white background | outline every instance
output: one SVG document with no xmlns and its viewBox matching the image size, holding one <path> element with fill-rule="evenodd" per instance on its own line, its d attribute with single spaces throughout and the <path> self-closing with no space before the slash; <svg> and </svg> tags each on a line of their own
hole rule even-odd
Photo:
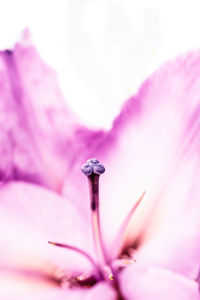
<svg viewBox="0 0 200 300">
<path fill-rule="evenodd" d="M 25 27 L 30 29 L 33 41 L 44 60 L 57 71 L 61 87 L 67 101 L 74 111 L 89 125 L 109 127 L 114 117 L 119 111 L 122 104 L 126 99 L 135 93 L 144 79 L 160 65 L 177 55 L 200 47 L 200 0 L 194 0 L 112 0 L 0 0 L 0 49 L 12 47 L 19 38 Z"/>
</svg>

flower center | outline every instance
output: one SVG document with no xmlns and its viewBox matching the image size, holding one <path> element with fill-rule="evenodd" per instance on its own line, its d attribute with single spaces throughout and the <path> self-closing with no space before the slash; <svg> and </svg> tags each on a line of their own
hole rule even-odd
<svg viewBox="0 0 200 300">
<path fill-rule="evenodd" d="M 81 170 L 87 177 L 89 185 L 90 204 L 92 232 L 93 232 L 93 239 L 98 259 L 98 263 L 86 252 L 79 248 L 66 244 L 52 242 L 48 242 L 49 244 L 68 249 L 76 252 L 85 257 L 91 264 L 93 267 L 94 271 L 92 274 L 91 272 L 74 277 L 73 276 L 67 279 L 68 285 L 73 286 L 79 285 L 80 286 L 87 287 L 93 285 L 97 282 L 101 280 L 107 281 L 113 285 L 118 289 L 118 280 L 117 275 L 118 271 L 126 266 L 131 263 L 135 261 L 133 249 L 126 250 L 126 254 L 122 255 L 119 259 L 117 259 L 113 262 L 109 260 L 104 243 L 102 235 L 101 228 L 99 206 L 99 181 L 100 175 L 105 172 L 105 167 L 96 159 L 89 159 L 86 164 L 82 166 Z M 121 245 L 120 245 L 123 239 L 123 235 L 134 212 L 145 195 L 145 191 L 133 207 L 126 218 L 120 229 L 116 243 L 116 248 L 119 249 Z"/>
</svg>

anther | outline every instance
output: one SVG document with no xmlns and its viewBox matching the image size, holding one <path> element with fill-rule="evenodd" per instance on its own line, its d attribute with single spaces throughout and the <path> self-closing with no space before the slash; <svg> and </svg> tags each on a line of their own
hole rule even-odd
<svg viewBox="0 0 200 300">
<path fill-rule="evenodd" d="M 111 274 L 107 277 L 111 280 L 114 280 L 114 278 L 113 274 Z"/>
</svg>

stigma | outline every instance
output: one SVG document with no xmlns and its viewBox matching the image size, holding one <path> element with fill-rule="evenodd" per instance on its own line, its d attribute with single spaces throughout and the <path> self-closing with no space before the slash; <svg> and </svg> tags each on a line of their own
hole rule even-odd
<svg viewBox="0 0 200 300">
<path fill-rule="evenodd" d="M 86 164 L 83 165 L 81 169 L 88 179 L 89 189 L 90 202 L 91 212 L 91 222 L 93 234 L 93 239 L 96 250 L 98 261 L 99 261 L 101 265 L 107 265 L 108 261 L 108 257 L 105 248 L 102 235 L 101 228 L 100 220 L 99 201 L 99 181 L 100 175 L 104 173 L 105 172 L 105 168 L 102 164 L 101 165 L 97 159 L 93 158 L 94 159 L 89 159 Z"/>
<path fill-rule="evenodd" d="M 82 172 L 88 177 L 94 175 L 100 175 L 104 173 L 105 172 L 105 168 L 102 164 L 101 165 L 97 159 L 93 158 L 94 159 L 90 159 L 86 162 L 88 163 L 83 164 L 82 168 L 81 169 Z"/>
</svg>

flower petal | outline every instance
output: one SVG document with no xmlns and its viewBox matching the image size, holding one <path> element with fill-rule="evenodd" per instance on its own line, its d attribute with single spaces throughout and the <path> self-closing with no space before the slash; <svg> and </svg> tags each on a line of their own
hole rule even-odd
<svg viewBox="0 0 200 300">
<path fill-rule="evenodd" d="M 174 273 L 168 270 L 159 268 L 151 267 L 147 267 L 143 265 L 139 265 L 136 263 L 123 271 L 121 277 L 121 282 L 120 286 L 123 294 L 127 300 L 131 299 L 138 300 L 170 300 L 199 300 L 200 296 L 198 287 L 197 283 L 182 276 Z"/>
<path fill-rule="evenodd" d="M 166 185 L 161 192 L 159 196 L 162 202 L 158 204 L 155 213 L 145 230 L 141 244 L 136 255 L 137 260 L 147 264 L 169 268 L 174 271 L 182 274 L 193 279 L 197 279 L 200 268 L 200 234 L 199 230 L 200 224 L 199 212 L 200 204 L 200 187 L 197 179 L 200 175 L 200 165 L 198 155 L 195 151 L 191 149 L 191 152 L 185 156 L 183 160 L 179 164 L 174 171 Z"/>
<path fill-rule="evenodd" d="M 98 283 L 98 284 L 93 287 L 93 288 L 89 290 L 86 296 L 85 300 L 103 300 L 101 299 L 108 300 L 116 300 L 118 299 L 116 291 L 110 286 L 108 284 L 104 283 Z"/>
<path fill-rule="evenodd" d="M 91 132 L 80 125 L 78 118 L 71 112 L 61 94 L 59 89 L 55 72 L 44 64 L 33 46 L 29 45 L 18 44 L 13 51 L 2 51 L 0 54 L 0 93 L 1 97 L 0 112 L 0 129 L 1 137 L 0 141 L 1 147 L 0 155 L 1 161 L 0 172 L 1 180 L 4 181 L 10 179 L 27 181 L 36 183 L 61 192 L 64 181 L 70 174 L 77 159 L 80 165 L 82 154 L 86 152 L 85 144 L 87 137 L 91 135 Z"/>
<path fill-rule="evenodd" d="M 8 274 L 2 273 L 0 271 L 0 295 L 1 299 L 7 300 L 24 299 L 38 299 L 36 300 L 43 299 L 56 299 L 56 296 L 58 296 L 62 290 L 60 287 L 55 286 L 51 285 L 44 281 L 35 280 L 26 276 L 22 276 L 22 277 L 12 274 Z M 44 297 L 40 297 L 41 294 Z M 54 298 L 52 297 L 54 294 Z"/>
<path fill-rule="evenodd" d="M 106 171 L 101 180 L 101 209 L 103 213 L 102 220 L 104 236 L 108 245 L 112 245 L 114 235 L 118 232 L 120 225 L 130 209 L 145 190 L 147 192 L 142 202 L 135 213 L 128 242 L 132 246 L 139 245 L 146 229 L 152 230 L 149 222 L 157 211 L 160 223 L 167 222 L 173 218 L 174 223 L 168 228 L 170 237 L 172 229 L 176 224 L 175 220 L 180 219 L 184 220 L 188 206 L 190 206 L 190 214 L 187 214 L 187 225 L 182 224 L 183 232 L 185 227 L 189 225 L 186 238 L 181 233 L 182 245 L 187 243 L 189 238 L 197 241 L 189 247 L 194 249 L 194 253 L 191 252 L 187 260 L 196 259 L 197 247 L 200 243 L 194 227 L 198 224 L 194 210 L 199 210 L 200 204 L 199 199 L 199 179 L 200 161 L 199 152 L 200 140 L 199 136 L 200 122 L 200 104 L 199 100 L 200 84 L 200 53 L 196 52 L 167 64 L 159 70 L 143 84 L 137 95 L 129 100 L 124 106 L 120 115 L 115 121 L 112 129 L 93 155 L 105 163 Z M 180 248 L 174 247 L 173 253 L 174 257 L 180 254 Z M 167 207 L 167 218 L 163 213 Z M 172 233 L 172 242 L 175 238 Z M 181 250 L 186 252 L 186 247 Z"/>
<path fill-rule="evenodd" d="M 18 281 L 17 284 L 12 286 L 5 286 L 5 293 L 2 292 L 1 285 L 0 286 L 0 294 L 3 300 L 16 300 L 16 298 L 22 300 L 61 300 L 65 299 L 76 300 L 84 300 L 87 294 L 87 290 L 81 289 L 68 289 L 70 288 L 62 289 L 61 287 L 57 288 L 49 287 L 45 289 L 38 290 L 32 290 L 26 291 L 28 290 L 24 287 L 20 294 L 18 284 Z"/>
<path fill-rule="evenodd" d="M 47 288 L 43 290 L 39 291 L 33 291 L 35 290 L 29 291 L 30 292 L 25 291 L 20 294 L 17 294 L 16 291 L 19 288 L 14 286 L 11 289 L 10 285 L 9 288 L 5 287 L 6 292 L 7 293 L 3 294 L 1 288 L 2 286 L 0 284 L 0 293 L 1 297 L 4 297 L 1 299 L 8 300 L 15 300 L 17 299 L 15 298 L 20 296 L 20 300 L 60 300 L 66 299 L 75 300 L 101 300 L 102 298 L 106 300 L 117 300 L 117 296 L 116 293 L 113 288 L 104 283 L 100 283 L 89 289 L 75 288 L 72 289 L 68 288 L 60 288 L 62 287 L 56 288 Z"/>
<path fill-rule="evenodd" d="M 69 250 L 58 248 L 48 244 L 48 240 L 66 243 L 83 249 L 93 255 L 92 233 L 88 224 L 90 220 L 83 216 L 81 212 L 63 198 L 58 196 L 54 193 L 34 185 L 23 183 L 11 183 L 1 187 L 0 192 L 1 205 L 0 206 L 0 271 L 0 276 L 9 282 L 11 287 L 15 277 L 19 280 L 24 277 L 34 284 L 52 284 L 57 285 L 63 276 L 77 276 L 94 267 L 87 260 L 79 254 Z"/>
</svg>

